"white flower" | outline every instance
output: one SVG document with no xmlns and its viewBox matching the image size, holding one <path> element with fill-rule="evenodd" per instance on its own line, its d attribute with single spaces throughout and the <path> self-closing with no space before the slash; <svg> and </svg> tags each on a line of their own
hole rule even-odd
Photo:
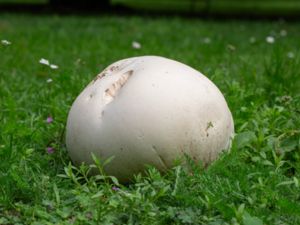
<svg viewBox="0 0 300 225">
<path fill-rule="evenodd" d="M 54 64 L 50 64 L 49 60 L 42 58 L 39 60 L 39 63 L 50 67 L 52 69 L 58 69 L 58 66 Z"/>
<path fill-rule="evenodd" d="M 252 44 L 256 42 L 256 38 L 254 37 L 250 37 L 249 40 L 250 43 Z"/>
<path fill-rule="evenodd" d="M 4 45 L 11 45 L 11 42 L 7 40 L 1 40 L 1 43 Z"/>
<path fill-rule="evenodd" d="M 267 36 L 266 38 L 266 42 L 270 44 L 273 44 L 275 42 L 275 38 L 272 36 Z"/>
<path fill-rule="evenodd" d="M 43 64 L 49 66 L 49 61 L 43 58 L 41 58 L 39 62 L 41 64 Z"/>
<path fill-rule="evenodd" d="M 227 49 L 231 51 L 235 51 L 236 49 L 237 48 L 233 45 L 229 44 L 227 45 Z"/>
<path fill-rule="evenodd" d="M 132 48 L 136 49 L 140 49 L 141 48 L 141 44 L 139 42 L 133 41 L 132 44 Z"/>
<path fill-rule="evenodd" d="M 58 66 L 53 64 L 51 64 L 50 67 L 52 69 L 58 69 Z"/>
<path fill-rule="evenodd" d="M 295 57 L 295 54 L 292 52 L 288 52 L 287 55 L 287 57 L 291 59 Z"/>
<path fill-rule="evenodd" d="M 280 33 L 281 36 L 283 37 L 287 35 L 287 31 L 285 30 L 281 30 Z"/>
<path fill-rule="evenodd" d="M 45 81 L 48 83 L 50 83 L 54 81 L 50 78 Z"/>
<path fill-rule="evenodd" d="M 210 44 L 211 43 L 211 39 L 208 37 L 206 37 L 203 39 L 203 43 L 208 44 Z"/>
</svg>

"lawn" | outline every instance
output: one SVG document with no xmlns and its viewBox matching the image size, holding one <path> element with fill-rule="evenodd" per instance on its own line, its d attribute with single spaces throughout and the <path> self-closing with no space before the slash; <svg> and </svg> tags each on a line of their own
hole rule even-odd
<svg viewBox="0 0 300 225">
<path fill-rule="evenodd" d="M 173 17 L 152 19 L 147 17 L 114 16 L 90 17 L 43 15 L 42 16 L 2 14 L 0 20 L 0 136 L 0 224 L 215 224 L 243 224 L 248 225 L 271 224 L 300 224 L 300 67 L 300 23 L 280 21 L 206 21 Z M 225 153 L 206 170 L 199 164 L 190 162 L 188 167 L 176 166 L 163 176 L 153 168 L 149 168 L 146 176 L 138 176 L 130 185 L 122 185 L 106 175 L 87 177 L 88 166 L 73 167 L 68 156 L 64 140 L 66 118 L 72 102 L 85 86 L 108 65 L 119 59 L 140 55 L 160 55 L 183 62 L 199 70 L 212 80 L 223 92 L 234 117 L 236 134 L 230 153 Z M 39 62 L 43 58 L 59 68 L 53 69 Z M 132 48 L 133 40 L 142 44 L 140 49 Z"/>
</svg>

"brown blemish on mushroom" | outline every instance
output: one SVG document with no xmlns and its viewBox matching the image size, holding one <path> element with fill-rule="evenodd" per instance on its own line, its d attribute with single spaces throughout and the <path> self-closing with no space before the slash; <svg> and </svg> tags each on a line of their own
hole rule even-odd
<svg viewBox="0 0 300 225">
<path fill-rule="evenodd" d="M 119 69 L 119 66 L 112 66 L 107 69 L 112 72 Z"/>
<path fill-rule="evenodd" d="M 92 83 L 94 83 L 99 79 L 100 79 L 105 76 L 106 76 L 106 74 L 104 70 L 103 72 L 99 74 L 93 79 Z"/>
<path fill-rule="evenodd" d="M 205 130 L 207 138 L 209 135 L 208 130 L 213 127 L 214 127 L 212 122 L 211 121 L 207 123 L 207 126 Z"/>
<path fill-rule="evenodd" d="M 94 90 L 93 90 L 88 94 L 87 99 L 88 100 L 90 100 L 98 93 Z"/>
<path fill-rule="evenodd" d="M 95 83 L 97 80 L 102 78 L 106 76 L 107 75 L 108 75 L 113 72 L 119 70 L 119 66 L 112 66 L 106 69 L 95 77 L 92 82 L 93 83 Z"/>
<path fill-rule="evenodd" d="M 205 131 L 208 131 L 208 129 L 214 127 L 211 121 L 207 123 L 207 126 Z"/>
<path fill-rule="evenodd" d="M 120 90 L 126 83 L 132 75 L 133 74 L 133 70 L 129 70 L 120 76 L 120 77 L 116 82 L 112 83 L 112 85 L 108 88 L 105 90 L 104 97 L 106 104 L 107 104 L 113 100 Z"/>
</svg>

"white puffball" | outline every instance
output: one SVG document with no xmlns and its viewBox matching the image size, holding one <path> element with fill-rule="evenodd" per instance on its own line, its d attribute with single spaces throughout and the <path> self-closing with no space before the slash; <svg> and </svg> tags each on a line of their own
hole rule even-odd
<svg viewBox="0 0 300 225">
<path fill-rule="evenodd" d="M 131 179 L 133 175 L 143 171 L 146 165 L 153 165 L 162 172 L 173 166 L 174 160 L 186 154 L 196 161 L 201 160 L 206 166 L 217 158 L 220 151 L 229 149 L 234 129 L 232 115 L 222 94 L 216 86 L 207 78 L 199 72 L 192 68 L 179 62 L 158 56 L 141 56 L 117 61 L 108 67 L 89 84 L 76 99 L 72 106 L 68 117 L 66 133 L 66 142 L 68 151 L 73 162 L 77 165 L 83 163 L 92 164 L 91 152 L 102 160 L 114 156 L 113 160 L 105 168 L 106 173 L 117 177 L 122 183 Z"/>
</svg>

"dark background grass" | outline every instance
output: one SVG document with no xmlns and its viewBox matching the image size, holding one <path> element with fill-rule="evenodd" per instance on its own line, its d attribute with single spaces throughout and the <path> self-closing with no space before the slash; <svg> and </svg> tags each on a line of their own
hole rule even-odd
<svg viewBox="0 0 300 225">
<path fill-rule="evenodd" d="M 245 0 L 241 1 L 233 0 L 171 0 L 144 0 L 142 1 L 136 0 L 54 0 L 0 0 L 0 11 L 8 11 L 12 12 L 16 11 L 20 12 L 45 13 L 68 13 L 86 14 L 90 13 L 97 14 L 129 14 L 136 13 L 134 14 L 167 15 L 179 15 L 189 17 L 202 17 L 225 18 L 269 18 L 277 18 L 282 17 L 290 19 L 299 19 L 300 11 L 300 2 L 297 0 Z"/>
</svg>

